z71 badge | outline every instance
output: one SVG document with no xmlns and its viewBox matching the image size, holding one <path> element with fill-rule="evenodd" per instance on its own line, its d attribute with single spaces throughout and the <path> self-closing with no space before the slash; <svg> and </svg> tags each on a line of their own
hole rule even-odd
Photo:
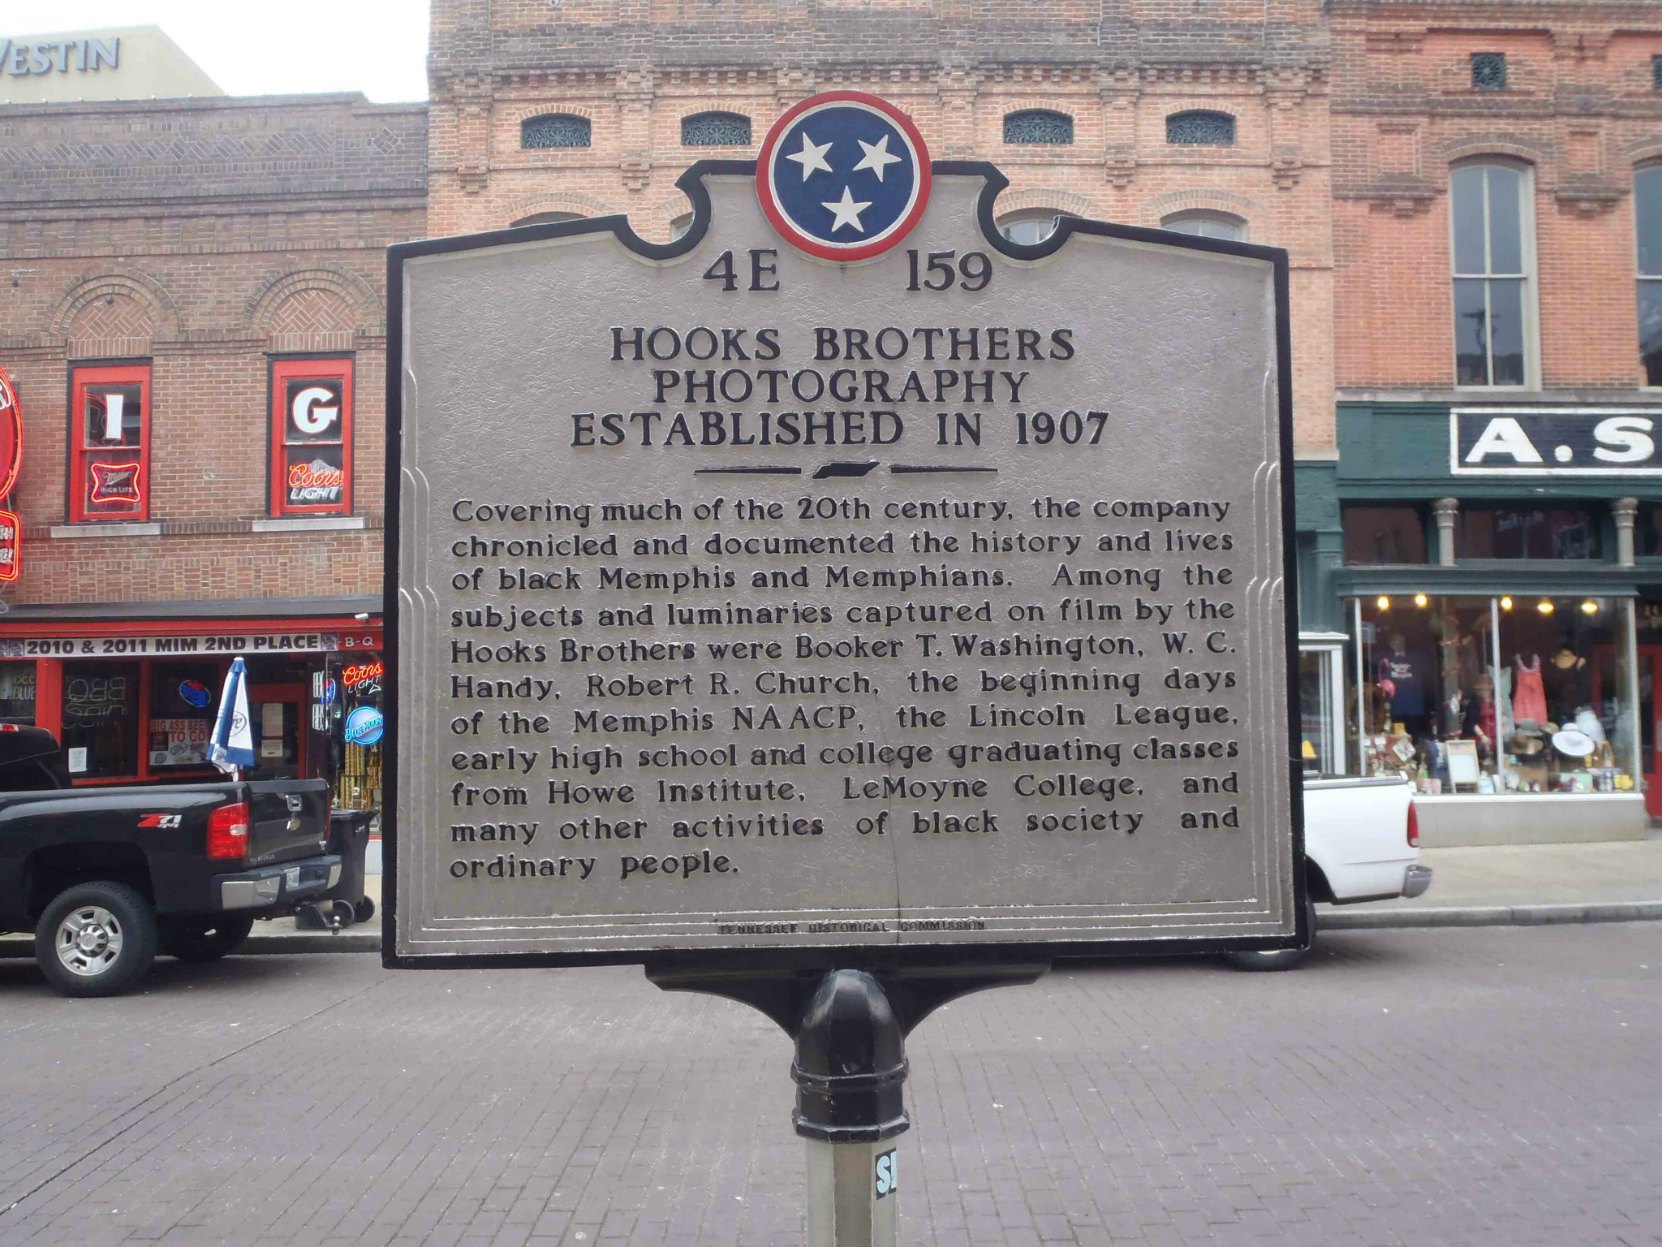
<svg viewBox="0 0 1662 1247">
<path fill-rule="evenodd" d="M 182 815 L 176 814 L 151 813 L 140 816 L 137 826 L 141 829 L 176 829 L 182 825 Z"/>
</svg>

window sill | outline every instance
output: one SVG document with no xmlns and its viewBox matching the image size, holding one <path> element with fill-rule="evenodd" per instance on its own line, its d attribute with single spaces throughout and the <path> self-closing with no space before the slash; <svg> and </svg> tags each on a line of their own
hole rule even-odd
<svg viewBox="0 0 1662 1247">
<path fill-rule="evenodd" d="M 307 531 L 344 531 L 361 530 L 365 528 L 365 519 L 361 516 L 297 516 L 254 519 L 251 524 L 251 530 L 256 533 Z"/>
<path fill-rule="evenodd" d="M 54 538 L 137 537 L 161 536 L 161 522 L 95 522 L 55 525 L 50 526 L 49 535 Z"/>
</svg>

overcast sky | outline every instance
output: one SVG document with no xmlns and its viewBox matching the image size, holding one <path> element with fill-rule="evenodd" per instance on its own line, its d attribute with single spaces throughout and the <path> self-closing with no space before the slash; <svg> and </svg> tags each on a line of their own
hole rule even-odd
<svg viewBox="0 0 1662 1247">
<path fill-rule="evenodd" d="M 261 4 L 248 0 L 0 0 L 0 36 L 151 24 L 159 26 L 224 90 L 233 95 L 360 91 L 374 102 L 422 100 L 427 96 L 425 68 L 429 0 L 277 0 Z"/>
</svg>

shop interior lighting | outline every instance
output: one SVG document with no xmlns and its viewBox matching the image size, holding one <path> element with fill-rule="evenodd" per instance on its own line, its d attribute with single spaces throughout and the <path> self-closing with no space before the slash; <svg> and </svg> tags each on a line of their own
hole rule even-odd
<svg viewBox="0 0 1662 1247">
<path fill-rule="evenodd" d="M 1597 614 L 1600 608 L 1598 602 L 1592 599 L 1586 599 L 1581 605 L 1582 612 L 1588 615 Z"/>
<path fill-rule="evenodd" d="M 1389 611 L 1392 602 L 1388 596 L 1382 595 L 1377 598 L 1376 603 L 1378 610 L 1383 611 Z"/>
<path fill-rule="evenodd" d="M 1423 609 L 1427 607 L 1429 599 L 1427 595 L 1423 593 L 1417 593 L 1414 597 L 1414 602 L 1417 607 Z"/>
<path fill-rule="evenodd" d="M 1538 611 L 1544 615 L 1549 615 L 1553 613 L 1555 609 L 1554 603 L 1549 599 L 1542 599 L 1537 606 Z"/>
<path fill-rule="evenodd" d="M 1509 596 L 1502 596 L 1498 602 L 1502 610 L 1510 611 L 1513 607 L 1513 599 Z"/>
</svg>

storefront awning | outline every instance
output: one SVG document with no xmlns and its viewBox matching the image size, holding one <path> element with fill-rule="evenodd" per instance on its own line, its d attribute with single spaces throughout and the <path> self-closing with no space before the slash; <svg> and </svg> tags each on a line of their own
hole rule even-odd
<svg viewBox="0 0 1662 1247">
<path fill-rule="evenodd" d="M 1636 568 L 1579 564 L 1560 564 L 1534 561 L 1513 563 L 1469 563 L 1450 567 L 1425 565 L 1346 568 L 1334 574 L 1334 585 L 1340 597 L 1425 594 L 1449 596 L 1495 596 L 1506 595 L 1608 597 L 1629 598 L 1639 596 Z"/>
</svg>

